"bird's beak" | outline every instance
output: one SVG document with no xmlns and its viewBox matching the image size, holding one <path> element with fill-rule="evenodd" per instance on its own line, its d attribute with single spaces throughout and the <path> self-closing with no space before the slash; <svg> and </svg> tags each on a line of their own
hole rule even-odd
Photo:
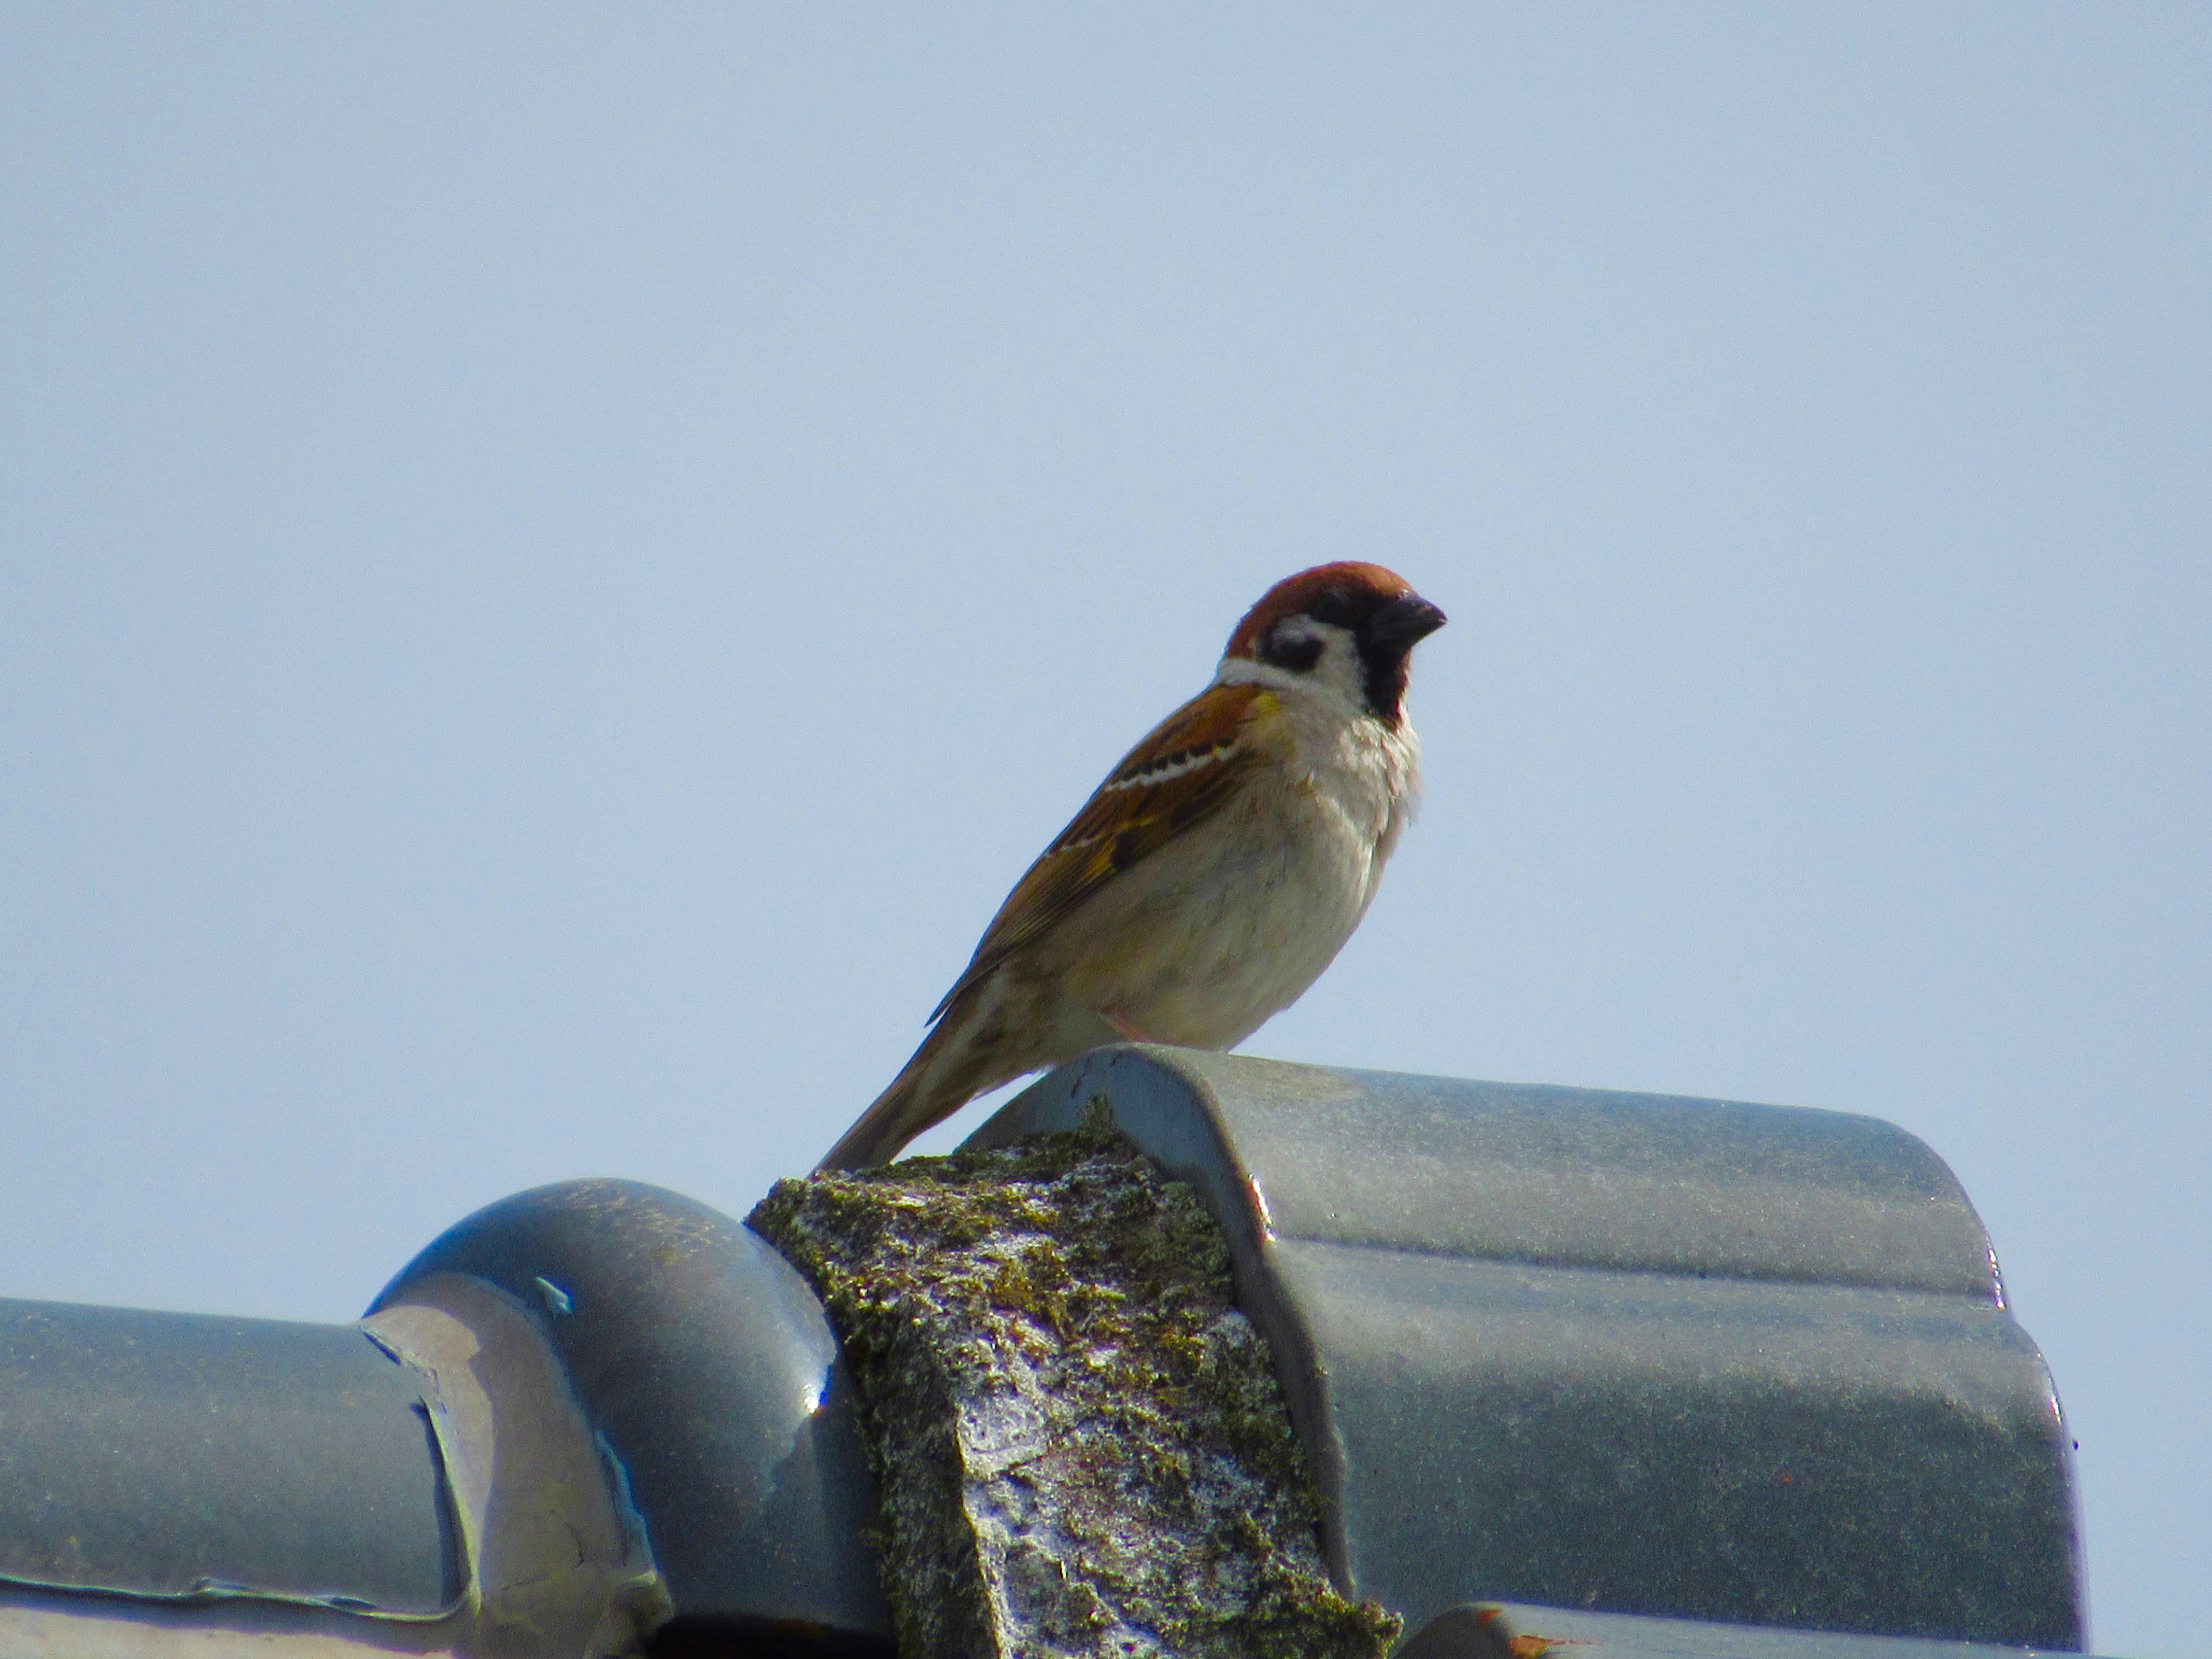
<svg viewBox="0 0 2212 1659">
<path fill-rule="evenodd" d="M 1417 594 L 1408 593 L 1383 606 L 1370 617 L 1364 630 L 1366 642 L 1405 651 L 1444 625 L 1447 619 L 1441 609 Z"/>
</svg>

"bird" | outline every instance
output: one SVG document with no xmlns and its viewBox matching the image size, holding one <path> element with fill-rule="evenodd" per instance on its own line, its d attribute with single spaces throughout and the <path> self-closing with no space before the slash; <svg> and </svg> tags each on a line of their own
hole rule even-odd
<svg viewBox="0 0 2212 1659">
<path fill-rule="evenodd" d="M 1361 921 L 1419 798 L 1419 746 L 1404 708 L 1412 648 L 1445 623 L 1444 612 L 1382 565 L 1346 560 L 1304 570 L 1273 584 L 1237 623 L 1209 685 L 1165 718 L 1124 757 L 1004 900 L 963 971 L 929 1018 L 927 1036 L 893 1080 L 820 1161 L 818 1171 L 852 1170 L 889 1163 L 915 1136 L 988 1090 L 1116 1040 L 1229 1049 L 1298 998 L 1329 964 Z"/>
</svg>

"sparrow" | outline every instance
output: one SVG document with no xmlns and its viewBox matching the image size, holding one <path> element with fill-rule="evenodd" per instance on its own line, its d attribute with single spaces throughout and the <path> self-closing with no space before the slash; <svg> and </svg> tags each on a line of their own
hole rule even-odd
<svg viewBox="0 0 2212 1659">
<path fill-rule="evenodd" d="M 856 1169 L 888 1162 L 914 1137 L 988 1089 L 1117 1039 L 1225 1050 L 1297 999 L 1329 964 L 1358 924 L 1419 799 L 1419 743 L 1403 709 L 1411 650 L 1446 617 L 1398 575 L 1374 563 L 1343 562 L 1305 570 L 1273 585 L 1237 623 L 1210 684 L 1155 727 L 1116 766 L 1006 898 L 963 970 L 929 1018 L 930 1032 L 905 1066 L 823 1158 L 819 1170 Z"/>
</svg>

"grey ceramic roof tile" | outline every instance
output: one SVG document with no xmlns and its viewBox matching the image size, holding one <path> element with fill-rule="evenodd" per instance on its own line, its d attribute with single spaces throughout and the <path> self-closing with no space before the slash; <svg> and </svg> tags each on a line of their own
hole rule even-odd
<svg viewBox="0 0 2212 1659">
<path fill-rule="evenodd" d="M 1330 1506 L 1325 1540 L 1340 1589 L 1391 1605 L 1415 1628 L 1462 1601 L 1499 1600 L 1776 1626 L 2077 1649 L 2082 1638 L 2069 1442 L 2040 1354 L 2007 1311 L 1988 1237 L 1953 1176 L 1922 1142 L 1880 1120 L 1806 1109 L 1331 1070 L 1129 1044 L 1087 1054 L 1024 1091 L 976 1136 L 986 1143 L 1071 1124 L 1096 1099 L 1170 1173 L 1194 1183 L 1221 1218 L 1237 1259 L 1240 1297 L 1273 1346 L 1293 1414 Z"/>
</svg>

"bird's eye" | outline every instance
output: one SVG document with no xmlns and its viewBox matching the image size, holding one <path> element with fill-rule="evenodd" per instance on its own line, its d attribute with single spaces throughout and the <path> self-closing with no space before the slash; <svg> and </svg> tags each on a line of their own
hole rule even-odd
<svg viewBox="0 0 2212 1659">
<path fill-rule="evenodd" d="M 1311 671 L 1324 652 L 1325 641 L 1317 635 L 1299 632 L 1291 632 L 1279 627 L 1267 634 L 1261 647 L 1261 658 L 1268 664 L 1300 674 Z"/>
</svg>

